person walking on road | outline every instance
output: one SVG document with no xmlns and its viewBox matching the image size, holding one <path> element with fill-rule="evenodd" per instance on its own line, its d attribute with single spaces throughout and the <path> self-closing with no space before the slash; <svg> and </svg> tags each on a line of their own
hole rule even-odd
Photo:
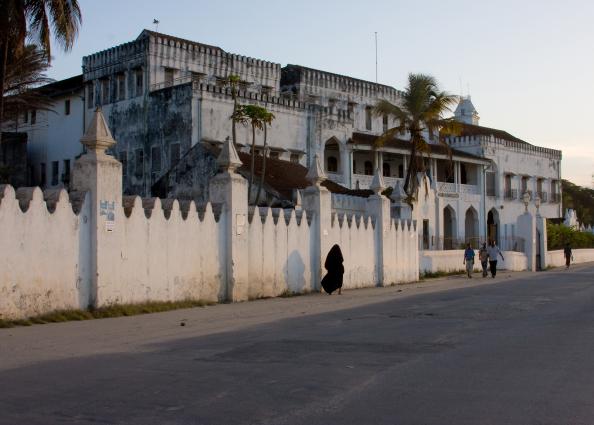
<svg viewBox="0 0 594 425">
<path fill-rule="evenodd" d="M 483 278 L 488 276 L 488 259 L 489 257 L 487 248 L 486 243 L 483 243 L 479 251 L 479 259 L 481 263 L 482 268 L 482 272 Z"/>
<path fill-rule="evenodd" d="M 328 253 L 324 266 L 328 272 L 323 278 L 321 282 L 321 285 L 326 292 L 330 295 L 337 289 L 340 296 L 343 283 L 344 266 L 343 265 L 344 259 L 339 245 L 335 244 Z"/>
<path fill-rule="evenodd" d="M 468 277 L 468 278 L 472 278 L 472 274 L 474 265 L 474 259 L 475 255 L 474 251 L 471 247 L 470 243 L 468 243 L 464 252 L 464 257 L 463 264 L 465 264 Z"/>
<path fill-rule="evenodd" d="M 569 243 L 566 243 L 564 250 L 564 254 L 566 263 L 566 269 L 568 269 L 570 265 L 570 263 L 573 259 L 572 251 L 571 247 Z"/>
<path fill-rule="evenodd" d="M 501 252 L 497 246 L 494 240 L 491 240 L 488 248 L 487 249 L 489 260 L 490 270 L 492 278 L 495 278 L 497 270 L 497 255 L 501 256 L 502 260 L 505 261 L 505 260 Z"/>
</svg>

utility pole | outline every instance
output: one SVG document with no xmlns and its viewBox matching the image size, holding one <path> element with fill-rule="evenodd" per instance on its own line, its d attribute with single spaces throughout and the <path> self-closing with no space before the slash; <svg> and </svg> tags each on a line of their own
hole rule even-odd
<svg viewBox="0 0 594 425">
<path fill-rule="evenodd" d="M 378 82 L 378 71 L 377 52 L 377 32 L 374 32 L 375 36 L 375 79 L 376 85 Z"/>
</svg>

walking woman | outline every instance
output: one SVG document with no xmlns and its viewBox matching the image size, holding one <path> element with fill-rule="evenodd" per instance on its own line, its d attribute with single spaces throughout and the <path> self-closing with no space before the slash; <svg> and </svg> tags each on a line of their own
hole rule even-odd
<svg viewBox="0 0 594 425">
<path fill-rule="evenodd" d="M 503 256 L 501 252 L 497 246 L 494 240 L 491 240 L 489 246 L 487 250 L 489 258 L 489 262 L 492 278 L 495 278 L 497 270 L 497 255 L 501 256 L 502 260 L 505 261 Z"/>
<path fill-rule="evenodd" d="M 324 266 L 328 272 L 321 281 L 322 288 L 330 295 L 338 288 L 338 294 L 341 295 L 341 290 L 343 282 L 344 267 L 343 264 L 344 259 L 339 245 L 335 244 L 328 253 Z"/>
</svg>

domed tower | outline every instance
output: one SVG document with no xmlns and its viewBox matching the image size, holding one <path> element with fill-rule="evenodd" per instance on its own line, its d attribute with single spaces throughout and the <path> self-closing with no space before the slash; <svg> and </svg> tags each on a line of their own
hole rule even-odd
<svg viewBox="0 0 594 425">
<path fill-rule="evenodd" d="M 454 116 L 456 120 L 463 123 L 475 125 L 479 125 L 479 116 L 472 102 L 470 96 L 465 97 L 461 96 L 459 103 L 454 113 Z"/>
</svg>

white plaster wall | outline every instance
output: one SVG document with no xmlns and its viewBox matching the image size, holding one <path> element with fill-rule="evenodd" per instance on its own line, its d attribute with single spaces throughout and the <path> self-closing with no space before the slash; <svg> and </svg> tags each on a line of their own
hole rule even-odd
<svg viewBox="0 0 594 425">
<path fill-rule="evenodd" d="M 419 253 L 420 259 L 420 272 L 449 272 L 461 270 L 465 270 L 465 264 L 463 264 L 464 250 L 448 250 L 444 251 L 422 251 Z M 512 271 L 522 271 L 527 269 L 527 258 L 525 254 L 511 251 L 503 251 L 503 255 L 506 261 L 502 261 L 499 256 L 497 268 Z M 475 271 L 482 270 L 477 251 L 475 251 L 476 254 L 474 266 Z"/>
<path fill-rule="evenodd" d="M 572 264 L 577 263 L 594 262 L 594 249 L 572 249 L 573 259 Z M 563 250 L 556 250 L 552 251 L 547 251 L 547 265 L 555 267 L 565 266 L 565 259 Z"/>
<path fill-rule="evenodd" d="M 216 221 L 209 203 L 201 221 L 192 202 L 186 220 L 182 217 L 178 202 L 174 201 L 169 219 L 165 218 L 160 201 L 156 199 L 150 218 L 146 218 L 141 199 L 137 196 L 129 218 L 120 210 L 116 226 L 121 225 L 121 229 L 116 228 L 113 232 L 120 232 L 121 250 L 120 263 L 113 266 L 119 269 L 119 285 L 98 289 L 105 304 L 124 303 L 138 303 L 148 301 L 172 301 L 188 299 L 199 299 L 213 301 L 219 301 L 223 293 L 222 285 L 224 260 L 222 256 L 222 223 Z"/>
<path fill-rule="evenodd" d="M 347 288 L 370 287 L 375 286 L 375 277 L 376 273 L 375 266 L 376 262 L 374 248 L 375 244 L 374 231 L 370 217 L 366 218 L 352 215 L 344 218 L 344 221 L 334 220 L 331 227 L 328 231 L 328 235 L 321 235 L 328 240 L 327 246 L 331 247 L 335 244 L 339 245 L 343 254 L 345 272 L 343 278 L 343 288 Z M 322 252 L 322 265 L 325 260 L 328 252 Z"/>
<path fill-rule="evenodd" d="M 65 191 L 61 191 L 54 212 L 50 213 L 43 199 L 43 194 L 39 188 L 35 188 L 26 212 L 22 212 L 16 199 L 14 189 L 10 186 L 0 187 L 0 319 L 18 319 L 62 309 L 80 309 L 88 307 L 90 286 L 89 265 L 89 201 L 87 197 L 79 216 L 73 212 L 68 195 Z"/>
<path fill-rule="evenodd" d="M 275 210 L 278 220 L 275 224 L 272 209 L 261 210 L 257 208 L 248 227 L 249 251 L 249 285 L 248 294 L 249 298 L 273 297 L 285 293 L 303 293 L 312 291 L 311 283 L 310 241 L 313 234 L 304 212 L 299 224 L 294 210 L 290 210 L 287 225 L 284 210 Z"/>
</svg>

